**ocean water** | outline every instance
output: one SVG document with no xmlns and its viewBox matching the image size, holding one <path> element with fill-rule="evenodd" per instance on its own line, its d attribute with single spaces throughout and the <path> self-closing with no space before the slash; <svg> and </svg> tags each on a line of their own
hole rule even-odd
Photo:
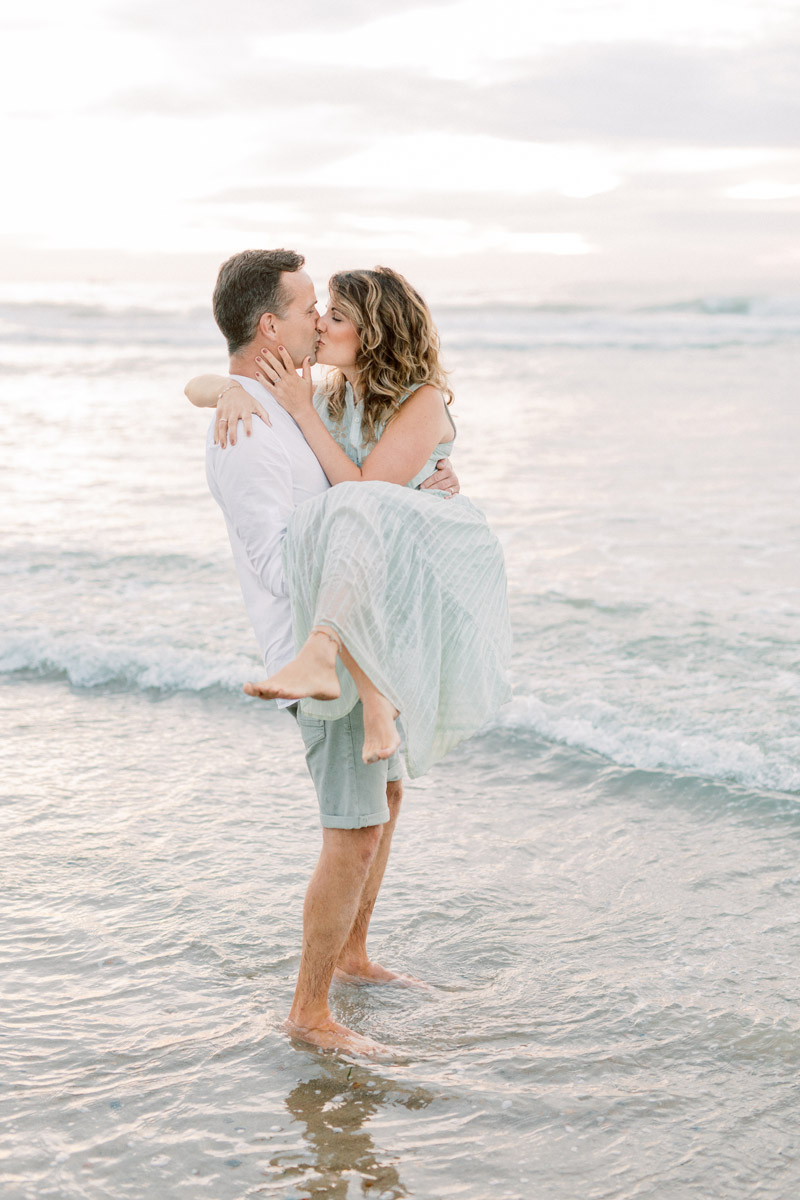
<svg viewBox="0 0 800 1200">
<path fill-rule="evenodd" d="M 3 907 L 0 919 L 0 1178 L 3 1200 L 212 1197 L 601 1200 L 793 1198 L 800 1187 L 800 865 L 800 524 L 798 494 L 800 303 L 789 297 L 704 297 L 664 306 L 442 308 L 437 314 L 456 397 L 456 464 L 465 491 L 486 510 L 506 549 L 515 637 L 514 698 L 489 729 L 409 786 L 373 928 L 374 956 L 431 981 L 430 993 L 339 986 L 332 997 L 337 1016 L 396 1049 L 388 1061 L 360 1062 L 292 1046 L 281 1033 L 298 961 L 302 897 L 319 845 L 316 806 L 296 731 L 286 717 L 241 695 L 241 681 L 260 671 L 220 516 L 204 487 L 205 419 L 181 398 L 187 376 L 225 363 L 203 299 L 95 289 L 6 291 L 0 295 L 0 368 L 4 389 L 0 652 Z"/>
</svg>

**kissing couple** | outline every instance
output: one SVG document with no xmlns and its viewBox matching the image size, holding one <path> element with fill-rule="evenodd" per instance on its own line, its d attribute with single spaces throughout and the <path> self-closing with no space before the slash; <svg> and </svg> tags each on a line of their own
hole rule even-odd
<svg viewBox="0 0 800 1200">
<path fill-rule="evenodd" d="M 388 267 L 340 272 L 329 281 L 329 307 L 321 317 L 302 255 L 287 250 L 248 250 L 222 264 L 214 294 L 214 317 L 229 346 L 229 375 L 194 378 L 185 391 L 195 405 L 218 409 L 207 439 L 206 463 L 209 488 L 223 511 L 246 607 L 269 675 L 244 690 L 287 709 L 300 728 L 320 807 L 322 849 L 304 903 L 302 950 L 296 992 L 286 1027 L 289 1034 L 318 1046 L 370 1054 L 383 1048 L 333 1019 L 327 999 L 332 978 L 409 985 L 419 981 L 372 961 L 367 951 L 368 926 L 384 875 L 402 798 L 401 753 L 410 777 L 418 776 L 485 724 L 510 695 L 506 676 L 511 640 L 502 549 L 481 512 L 462 494 L 448 461 L 455 439 L 450 390 L 439 357 L 439 341 L 428 306 L 406 279 Z M 314 360 L 331 369 L 316 389 L 310 374 Z"/>
</svg>

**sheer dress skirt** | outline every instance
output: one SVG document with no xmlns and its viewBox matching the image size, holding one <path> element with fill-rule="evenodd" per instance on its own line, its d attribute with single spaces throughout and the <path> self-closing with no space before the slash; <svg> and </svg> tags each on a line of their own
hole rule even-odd
<svg viewBox="0 0 800 1200">
<path fill-rule="evenodd" d="M 506 676 L 511 644 L 503 552 L 482 513 L 465 497 L 446 498 L 442 492 L 415 490 L 384 482 L 343 483 L 298 506 L 290 519 L 283 553 L 291 603 L 295 643 L 299 650 L 315 624 L 324 623 L 334 628 L 361 669 L 400 712 L 407 769 L 411 778 L 420 775 L 456 745 L 480 728 L 511 695 Z M 335 701 L 302 700 L 301 708 L 306 714 L 332 720 L 348 713 L 359 699 L 352 678 L 338 661 L 341 696 Z"/>
</svg>

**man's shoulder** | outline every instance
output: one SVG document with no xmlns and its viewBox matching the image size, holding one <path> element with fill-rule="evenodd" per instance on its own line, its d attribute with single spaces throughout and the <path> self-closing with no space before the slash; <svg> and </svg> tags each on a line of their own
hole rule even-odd
<svg viewBox="0 0 800 1200">
<path fill-rule="evenodd" d="M 274 453 L 283 455 L 287 453 L 285 432 L 281 427 L 280 423 L 273 420 L 273 414 L 268 411 L 271 421 L 269 425 L 258 415 L 252 413 L 252 431 L 250 436 L 246 435 L 243 420 L 239 420 L 236 433 L 236 445 L 224 448 L 235 451 L 253 449 L 261 453 Z M 207 435 L 207 450 L 222 449 L 214 440 L 215 416 L 212 416 Z"/>
<path fill-rule="evenodd" d="M 210 424 L 206 444 L 206 460 L 209 470 L 216 474 L 234 472 L 238 474 L 268 469 L 292 472 L 292 459 L 278 432 L 254 414 L 252 421 L 252 434 L 247 436 L 242 420 L 238 424 L 236 444 L 222 447 L 214 441 L 214 420 Z"/>
</svg>

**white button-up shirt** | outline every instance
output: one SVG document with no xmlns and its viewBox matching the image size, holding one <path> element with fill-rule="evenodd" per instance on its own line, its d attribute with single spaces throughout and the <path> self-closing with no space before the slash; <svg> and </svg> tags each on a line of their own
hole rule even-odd
<svg viewBox="0 0 800 1200">
<path fill-rule="evenodd" d="M 207 437 L 206 465 L 209 488 L 224 514 L 243 597 L 268 674 L 273 674 L 294 657 L 290 605 L 282 561 L 282 547 L 290 515 L 298 504 L 327 490 L 330 485 L 320 465 L 294 420 L 256 379 L 232 375 L 253 397 L 259 399 L 270 416 L 271 426 L 254 416 L 252 437 L 246 437 L 240 425 L 235 446 L 224 449 L 214 443 L 214 421 Z"/>
</svg>

